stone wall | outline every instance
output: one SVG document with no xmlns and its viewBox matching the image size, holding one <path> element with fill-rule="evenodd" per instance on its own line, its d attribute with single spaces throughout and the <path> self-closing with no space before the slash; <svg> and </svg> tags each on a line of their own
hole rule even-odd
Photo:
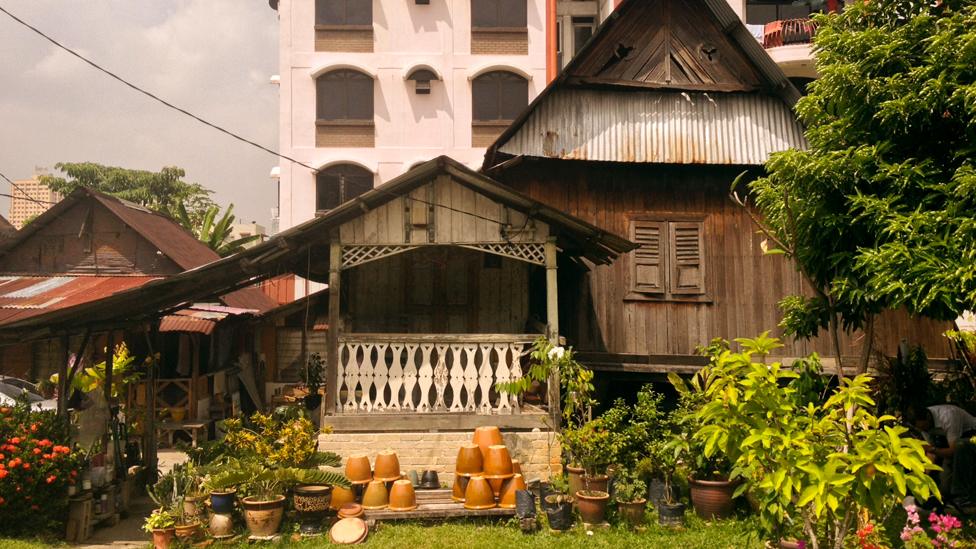
<svg viewBox="0 0 976 549">
<path fill-rule="evenodd" d="M 373 461 L 378 452 L 389 449 L 397 452 L 402 471 L 432 469 L 437 471 L 440 481 L 450 486 L 453 482 L 456 456 L 460 445 L 471 441 L 474 432 L 401 432 L 397 433 L 334 433 L 321 435 L 319 439 L 319 450 L 336 452 L 345 458 L 351 454 L 364 453 Z M 513 458 L 519 460 L 526 480 L 537 478 L 547 479 L 549 474 L 549 442 L 552 441 L 552 460 L 555 467 L 559 467 L 560 460 L 559 445 L 552 432 L 545 431 L 503 433 L 503 438 Z"/>
</svg>

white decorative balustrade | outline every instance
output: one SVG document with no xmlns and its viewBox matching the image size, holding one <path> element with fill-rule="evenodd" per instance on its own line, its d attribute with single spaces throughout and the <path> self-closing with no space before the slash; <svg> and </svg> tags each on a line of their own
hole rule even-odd
<svg viewBox="0 0 976 549">
<path fill-rule="evenodd" d="M 494 385 L 523 377 L 522 360 L 538 336 L 515 334 L 342 334 L 339 339 L 337 411 L 341 413 L 386 412 L 440 412 L 494 414 L 510 414 L 520 411 L 517 398 L 497 391 Z"/>
</svg>

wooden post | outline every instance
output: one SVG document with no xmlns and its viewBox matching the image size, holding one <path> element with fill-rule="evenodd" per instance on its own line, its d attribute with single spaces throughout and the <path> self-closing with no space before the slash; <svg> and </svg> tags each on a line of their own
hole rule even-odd
<svg viewBox="0 0 976 549">
<path fill-rule="evenodd" d="M 64 333 L 61 338 L 62 356 L 58 369 L 57 410 L 59 416 L 65 416 L 67 409 L 67 401 L 68 397 L 67 390 L 68 362 L 70 354 L 69 348 L 70 344 L 70 339 L 68 333 Z"/>
<path fill-rule="evenodd" d="M 109 329 L 107 336 L 105 379 L 105 399 L 111 411 L 114 401 L 112 394 L 113 373 L 114 367 L 114 331 Z"/>
<path fill-rule="evenodd" d="M 158 320 L 155 320 L 146 336 L 151 358 L 146 379 L 146 399 L 145 436 L 146 444 L 143 452 L 147 471 L 147 484 L 155 484 L 158 463 L 156 433 L 155 426 L 156 421 L 155 398 L 155 390 L 156 376 L 162 359 L 161 353 L 157 360 L 156 353 L 161 351 L 160 337 L 158 329 L 159 325 Z"/>
<path fill-rule="evenodd" d="M 559 345 L 558 295 L 557 280 L 557 251 L 555 238 L 550 237 L 545 244 L 546 292 L 547 316 L 547 331 L 546 335 L 552 345 Z M 554 429 L 558 431 L 560 427 L 561 412 L 560 385 L 558 374 L 554 371 L 550 376 L 549 382 L 548 401 Z"/>
<path fill-rule="evenodd" d="M 323 406 L 323 415 L 327 409 L 329 414 L 336 413 L 338 396 L 338 362 L 339 358 L 338 345 L 340 317 L 340 289 L 342 258 L 342 246 L 337 240 L 333 240 L 330 246 L 329 297 L 329 319 L 327 345 L 327 357 L 325 381 L 325 402 Z"/>
</svg>

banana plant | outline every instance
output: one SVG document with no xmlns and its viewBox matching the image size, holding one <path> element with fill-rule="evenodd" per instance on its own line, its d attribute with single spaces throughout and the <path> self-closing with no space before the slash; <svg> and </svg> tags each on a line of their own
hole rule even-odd
<svg viewBox="0 0 976 549">
<path fill-rule="evenodd" d="M 177 206 L 177 221 L 195 237 L 223 257 L 241 251 L 246 245 L 259 239 L 262 235 L 251 235 L 231 240 L 231 234 L 236 217 L 232 214 L 234 206 L 232 203 L 219 217 L 220 211 L 220 206 L 214 205 L 207 208 L 199 220 L 190 215 L 181 202 Z"/>
</svg>

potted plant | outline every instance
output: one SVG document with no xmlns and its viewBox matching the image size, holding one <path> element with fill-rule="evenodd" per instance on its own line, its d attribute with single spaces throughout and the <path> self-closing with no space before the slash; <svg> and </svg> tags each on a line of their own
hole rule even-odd
<svg viewBox="0 0 976 549">
<path fill-rule="evenodd" d="M 661 482 L 662 489 L 654 503 L 658 513 L 658 522 L 663 525 L 683 525 L 685 521 L 684 514 L 686 505 L 678 499 L 674 482 L 681 463 L 680 459 L 683 447 L 682 440 L 679 438 L 670 440 L 660 439 L 651 444 L 648 449 L 648 456 L 639 465 L 640 474 L 646 476 L 653 476 Z"/>
<path fill-rule="evenodd" d="M 175 519 L 171 513 L 165 509 L 160 508 L 155 510 L 145 519 L 144 530 L 152 535 L 153 544 L 155 549 L 168 549 L 173 539 L 175 532 Z"/>
<path fill-rule="evenodd" d="M 319 391 L 322 384 L 323 370 L 324 372 L 323 361 L 319 353 L 312 353 L 309 357 L 306 364 L 304 385 L 308 392 L 304 399 L 304 404 L 305 408 L 311 411 L 317 409 L 321 404 L 322 400 L 322 396 Z"/>
<path fill-rule="evenodd" d="M 557 531 L 565 531 L 572 527 L 574 520 L 573 514 L 574 498 L 566 493 L 569 488 L 567 479 L 562 475 L 553 475 L 550 482 L 551 492 L 544 496 L 542 506 L 546 514 L 550 529 Z"/>
<path fill-rule="evenodd" d="M 619 515 L 632 527 L 638 527 L 644 524 L 647 501 L 646 497 L 647 485 L 634 470 L 626 469 L 617 473 L 614 478 L 614 495 Z"/>
<path fill-rule="evenodd" d="M 187 499 L 189 494 L 198 488 L 200 480 L 195 467 L 190 463 L 185 464 L 178 464 L 168 473 L 160 478 L 148 491 L 150 497 L 161 509 L 166 511 L 174 520 L 175 535 L 182 541 L 188 542 L 195 538 L 199 532 L 201 527 L 199 516 L 193 506 L 189 506 L 194 512 L 188 513 Z"/>
</svg>

